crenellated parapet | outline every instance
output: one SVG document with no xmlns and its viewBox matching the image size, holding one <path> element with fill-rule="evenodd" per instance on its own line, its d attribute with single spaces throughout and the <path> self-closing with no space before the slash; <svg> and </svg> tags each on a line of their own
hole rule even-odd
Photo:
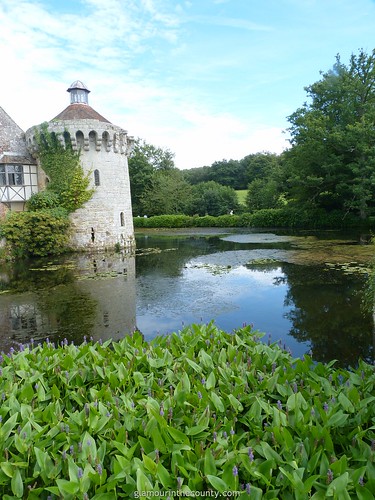
<svg viewBox="0 0 375 500">
<path fill-rule="evenodd" d="M 83 83 L 77 80 L 68 89 L 71 99 L 71 104 L 47 124 L 49 133 L 54 134 L 63 146 L 70 145 L 74 151 L 79 151 L 80 163 L 84 172 L 88 177 L 93 193 L 92 198 L 76 211 L 70 214 L 72 229 L 70 245 L 73 249 L 86 250 L 100 250 L 117 246 L 129 249 L 134 248 L 134 237 L 128 164 L 128 157 L 134 145 L 134 138 L 128 135 L 126 130 L 112 123 L 88 105 L 88 89 Z M 39 165 L 37 136 L 42 132 L 42 125 L 30 128 L 26 133 L 26 142 L 28 149 Z M 49 180 L 39 164 L 41 173 L 40 178 L 46 182 L 40 188 L 45 187 Z"/>
<path fill-rule="evenodd" d="M 75 151 L 81 150 L 86 152 L 93 150 L 98 152 L 102 151 L 110 153 L 110 152 L 128 156 L 132 150 L 134 145 L 134 137 L 128 135 L 126 130 L 111 124 L 94 120 L 78 120 L 69 122 L 68 126 L 66 121 L 53 121 L 48 124 L 48 129 L 50 133 L 55 133 L 61 144 L 65 146 L 70 143 Z M 35 126 L 26 131 L 26 141 L 28 149 L 33 156 L 36 157 L 38 148 L 36 137 L 40 127 Z"/>
</svg>

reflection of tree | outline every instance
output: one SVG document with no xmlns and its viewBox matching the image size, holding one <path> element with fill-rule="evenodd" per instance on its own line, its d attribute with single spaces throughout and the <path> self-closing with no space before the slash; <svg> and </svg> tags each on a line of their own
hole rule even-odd
<svg viewBox="0 0 375 500">
<path fill-rule="evenodd" d="M 10 320 L 9 326 L 11 337 L 14 341 L 24 343 L 32 336 L 40 339 L 48 336 L 52 339 L 61 340 L 65 337 L 69 340 L 81 342 L 84 335 L 89 336 L 95 321 L 97 303 L 90 294 L 82 291 L 76 281 L 77 275 L 77 267 L 68 257 L 52 261 L 48 259 L 34 259 L 30 261 L 18 261 L 10 265 L 2 266 L 0 281 L 0 289 L 9 290 L 15 294 L 22 294 L 26 292 L 36 293 L 21 299 L 21 305 L 11 305 L 1 312 Z"/>
<path fill-rule="evenodd" d="M 0 278 L 0 290 L 10 290 L 13 292 L 19 292 L 34 291 L 53 287 L 60 284 L 71 283 L 75 281 L 75 275 L 72 268 L 60 258 L 60 260 L 52 261 L 46 259 L 22 260 L 2 266 Z"/>
<path fill-rule="evenodd" d="M 95 322 L 97 303 L 90 294 L 82 291 L 75 284 L 67 285 L 59 286 L 51 290 L 44 290 L 38 293 L 38 305 L 42 313 L 49 317 L 50 329 L 51 327 L 50 336 L 55 336 L 60 340 L 65 337 L 70 341 L 81 342 L 84 336 L 89 337 L 92 331 Z"/>
<path fill-rule="evenodd" d="M 218 252 L 219 251 L 219 243 L 228 243 L 223 241 L 218 237 L 185 236 L 177 237 L 137 236 L 137 250 L 139 253 L 136 257 L 136 266 L 137 276 L 157 272 L 160 274 L 170 276 L 179 276 L 188 261 L 197 256 Z M 232 244 L 227 244 L 228 249 L 232 247 Z M 160 251 L 153 251 L 156 249 Z"/>
<path fill-rule="evenodd" d="M 195 257 L 227 251 L 245 250 L 247 249 L 252 250 L 268 248 L 290 248 L 290 243 L 258 243 L 260 244 L 236 242 L 223 240 L 220 236 L 195 235 L 189 236 L 177 236 L 139 235 L 137 237 L 137 249 L 136 264 L 137 276 L 156 271 L 169 276 L 180 276 L 186 263 Z M 153 251 L 156 249 L 160 251 Z"/>
<path fill-rule="evenodd" d="M 372 337 L 372 320 L 371 315 L 364 312 L 361 306 L 363 297 L 361 290 L 365 279 L 361 276 L 352 274 L 348 275 L 338 270 L 326 270 L 321 266 L 300 266 L 284 264 L 283 271 L 287 277 L 289 288 L 286 299 L 286 305 L 293 308 L 286 315 L 293 325 L 289 333 L 299 341 L 310 342 L 314 360 L 326 362 L 338 358 L 343 365 L 356 365 L 359 358 L 371 360 L 373 356 Z"/>
</svg>

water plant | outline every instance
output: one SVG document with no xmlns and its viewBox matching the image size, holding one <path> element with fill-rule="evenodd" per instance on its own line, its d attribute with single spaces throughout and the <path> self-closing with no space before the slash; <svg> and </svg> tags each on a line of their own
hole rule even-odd
<svg viewBox="0 0 375 500">
<path fill-rule="evenodd" d="M 373 366 L 362 362 L 353 370 L 336 369 L 334 364 L 314 363 L 307 354 L 303 359 L 294 359 L 276 344 L 262 343 L 262 335 L 246 325 L 232 333 L 221 332 L 212 322 L 206 325 L 191 325 L 181 331 L 146 342 L 138 331 L 117 342 L 94 342 L 85 340 L 79 347 L 62 340 L 57 347 L 49 339 L 37 346 L 31 339 L 29 345 L 1 356 L 0 387 L 0 494 L 3 499 L 89 498 L 94 499 L 135 498 L 148 492 L 180 492 L 180 496 L 212 490 L 223 498 L 235 497 L 242 499 L 373 499 L 375 492 L 375 375 Z"/>
</svg>

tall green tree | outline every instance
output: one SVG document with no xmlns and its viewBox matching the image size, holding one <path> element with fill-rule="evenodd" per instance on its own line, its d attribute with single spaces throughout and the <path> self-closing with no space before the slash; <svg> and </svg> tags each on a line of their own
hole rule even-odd
<svg viewBox="0 0 375 500">
<path fill-rule="evenodd" d="M 144 213 L 149 216 L 169 214 L 183 214 L 187 211 L 190 201 L 192 187 L 185 179 L 181 171 L 176 168 L 168 170 L 159 170 L 154 173 L 151 183 L 144 191 L 141 198 L 141 202 Z"/>
<path fill-rule="evenodd" d="M 188 212 L 191 216 L 196 214 L 202 216 L 207 215 L 218 216 L 231 213 L 229 212 L 239 210 L 239 205 L 237 195 L 234 189 L 230 187 L 221 185 L 214 181 L 208 181 L 192 186 L 192 198 Z"/>
<path fill-rule="evenodd" d="M 148 212 L 142 201 L 146 192 L 149 193 L 152 187 L 154 176 L 158 171 L 169 171 L 175 168 L 173 159 L 174 157 L 173 153 L 167 149 L 161 148 L 148 143 L 142 139 L 137 138 L 134 146 L 129 158 L 129 170 L 133 215 L 141 215 Z"/>
<path fill-rule="evenodd" d="M 305 88 L 310 100 L 289 117 L 292 148 L 285 153 L 286 166 L 289 180 L 289 196 L 298 203 L 358 213 L 364 219 L 374 210 L 375 185 L 375 49 L 370 55 L 361 50 L 356 54 L 352 54 L 348 65 L 342 63 L 339 54 L 332 69 L 322 75 L 320 80 Z"/>
</svg>

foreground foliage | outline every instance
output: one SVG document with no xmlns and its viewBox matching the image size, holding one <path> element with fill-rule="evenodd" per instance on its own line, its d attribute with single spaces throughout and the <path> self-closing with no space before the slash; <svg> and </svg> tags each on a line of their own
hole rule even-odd
<svg viewBox="0 0 375 500">
<path fill-rule="evenodd" d="M 361 362 L 355 371 L 337 370 L 331 365 L 315 364 L 309 357 L 294 359 L 278 346 L 260 342 L 261 336 L 247 326 L 229 335 L 210 324 L 185 328 L 181 333 L 155 339 L 147 344 L 138 331 L 118 342 L 86 343 L 76 347 L 65 342 L 58 348 L 48 341 L 42 345 L 22 347 L 20 352 L 4 356 L 1 369 L 0 490 L 2 498 L 87 498 L 98 499 L 131 498 L 148 491 L 200 492 L 211 490 L 225 497 L 225 492 L 241 491 L 236 498 L 265 499 L 277 498 L 288 499 L 373 499 L 375 494 L 374 367 Z"/>
</svg>

